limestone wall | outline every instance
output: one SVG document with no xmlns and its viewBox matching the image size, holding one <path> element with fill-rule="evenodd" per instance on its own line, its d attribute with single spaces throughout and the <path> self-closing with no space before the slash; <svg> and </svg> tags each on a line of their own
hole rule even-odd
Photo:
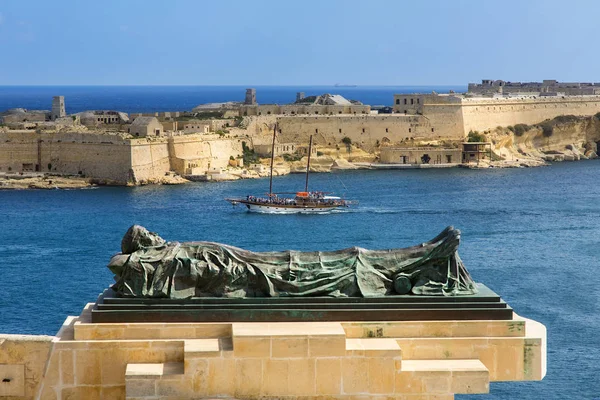
<svg viewBox="0 0 600 400">
<path fill-rule="evenodd" d="M 184 135 L 170 138 L 172 169 L 181 174 L 187 174 L 185 160 L 193 160 L 194 166 L 203 172 L 211 168 L 227 168 L 230 157 L 236 158 L 242 155 L 242 144 L 243 138 L 221 138 L 215 135 L 208 137 L 205 135 Z"/>
<path fill-rule="evenodd" d="M 128 141 L 117 136 L 88 133 L 37 133 L 29 131 L 12 131 L 0 133 L 0 171 L 7 172 L 7 171 L 18 172 L 23 170 L 23 164 L 30 164 L 37 165 L 40 172 L 50 172 L 70 174 L 82 174 L 89 177 L 114 180 L 124 183 L 128 181 L 131 157 Z"/>
<path fill-rule="evenodd" d="M 45 366 L 51 351 L 52 341 L 54 337 L 48 336 L 16 335 L 0 335 L 0 398 L 7 399 L 19 399 L 28 400 L 36 398 L 44 373 Z"/>
<path fill-rule="evenodd" d="M 142 182 L 152 182 L 162 177 L 171 170 L 169 153 L 168 138 L 153 139 L 137 139 L 131 140 L 131 166 L 133 182 L 137 183 Z"/>
<path fill-rule="evenodd" d="M 584 116 L 593 115 L 600 111 L 600 96 L 567 96 L 563 97 L 544 97 L 517 99 L 494 99 L 490 98 L 464 99 L 462 103 L 464 126 L 466 134 L 471 130 L 481 131 L 499 126 L 504 127 L 521 123 L 526 124 L 535 124 L 560 115 L 573 115 Z"/>
<path fill-rule="evenodd" d="M 339 144 L 344 137 L 348 137 L 355 143 L 366 149 L 371 149 L 376 145 L 377 141 L 382 142 L 388 139 L 392 142 L 398 142 L 404 139 L 413 138 L 432 140 L 449 137 L 461 140 L 463 134 L 461 130 L 454 129 L 454 125 L 450 124 L 440 117 L 434 120 L 440 128 L 432 124 L 432 120 L 418 115 L 386 115 L 338 116 L 307 116 L 281 117 L 277 119 L 281 133 L 279 137 L 280 142 L 306 143 L 311 134 L 316 144 L 328 146 Z"/>
</svg>

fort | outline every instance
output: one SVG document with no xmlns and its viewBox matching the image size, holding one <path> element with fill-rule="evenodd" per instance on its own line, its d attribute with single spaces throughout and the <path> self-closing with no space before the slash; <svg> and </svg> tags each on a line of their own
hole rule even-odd
<svg viewBox="0 0 600 400">
<path fill-rule="evenodd" d="M 52 101 L 52 111 L 12 109 L 0 114 L 0 173 L 6 175 L 27 172 L 79 175 L 117 184 L 166 183 L 170 174 L 198 176 L 234 167 L 238 176 L 258 176 L 239 170 L 249 166 L 241 160 L 256 148 L 262 157 L 268 157 L 273 129 L 277 126 L 277 156 L 301 152 L 312 135 L 322 157 L 321 164 L 333 165 L 337 159 L 376 163 L 402 160 L 415 165 L 426 154 L 427 163 L 438 164 L 451 160 L 451 164 L 469 162 L 469 157 L 459 156 L 463 141 L 489 141 L 492 151 L 486 161 L 505 160 L 504 165 L 519 165 L 526 161 L 536 166 L 548 160 L 595 158 L 600 134 L 596 116 L 600 110 L 600 95 L 594 93 L 595 84 L 578 84 L 583 94 L 572 90 L 562 94 L 551 89 L 575 89 L 576 84 L 560 84 L 555 81 L 545 81 L 541 84 L 513 84 L 502 81 L 485 81 L 480 85 L 469 85 L 469 93 L 394 94 L 392 113 L 378 113 L 369 106 L 331 94 L 306 97 L 304 93 L 298 93 L 296 102 L 286 105 L 261 105 L 256 103 L 256 91 L 248 90 L 245 103 L 222 103 L 198 106 L 192 110 L 129 115 L 115 110 L 93 110 L 67 116 L 64 96 L 55 96 Z M 416 155 L 422 146 L 439 148 Z M 500 92 L 489 93 L 489 87 L 502 88 Z"/>
</svg>

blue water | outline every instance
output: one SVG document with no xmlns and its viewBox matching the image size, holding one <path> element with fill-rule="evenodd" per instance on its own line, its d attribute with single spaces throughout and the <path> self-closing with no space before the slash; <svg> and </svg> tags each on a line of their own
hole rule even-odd
<svg viewBox="0 0 600 400">
<path fill-rule="evenodd" d="M 92 109 L 106 109 L 123 111 L 128 113 L 139 112 L 174 111 L 190 110 L 197 105 L 210 102 L 244 101 L 246 86 L 0 86 L 0 112 L 10 108 L 43 109 L 50 110 L 52 96 L 65 95 L 66 112 L 70 114 Z M 370 105 L 393 105 L 393 94 L 421 92 L 429 93 L 433 90 L 442 93 L 450 91 L 464 92 L 467 87 L 459 86 L 369 86 L 347 87 L 321 86 L 255 86 L 257 93 L 257 101 L 262 104 L 274 103 L 283 104 L 294 102 L 296 98 L 296 92 L 304 91 L 307 96 L 328 93 L 340 94 L 349 99 L 357 100 Z"/>
<path fill-rule="evenodd" d="M 492 383 L 490 399 L 590 399 L 600 394 L 600 292 L 599 255 L 600 235 L 600 187 L 597 183 L 600 161 L 585 161 L 532 169 L 481 170 L 448 169 L 444 170 L 364 171 L 312 175 L 311 184 L 314 189 L 328 189 L 360 201 L 360 206 L 349 211 L 323 216 L 291 216 L 250 214 L 223 201 L 228 196 L 265 193 L 268 183 L 266 179 L 219 183 L 196 183 L 182 186 L 108 187 L 90 190 L 50 191 L 0 191 L 0 273 L 3 291 L 0 301 L 0 333 L 55 334 L 66 315 L 77 315 L 86 302 L 90 302 L 112 282 L 112 276 L 105 266 L 111 255 L 119 250 L 120 240 L 129 225 L 137 223 L 157 232 L 170 241 L 206 240 L 222 242 L 257 251 L 290 249 L 307 250 L 329 250 L 357 246 L 373 249 L 410 246 L 429 239 L 448 225 L 454 225 L 463 231 L 460 254 L 475 280 L 484 283 L 502 296 L 519 314 L 542 322 L 548 329 L 548 376 L 540 383 Z M 275 190 L 288 191 L 304 186 L 302 174 L 274 178 Z"/>
</svg>

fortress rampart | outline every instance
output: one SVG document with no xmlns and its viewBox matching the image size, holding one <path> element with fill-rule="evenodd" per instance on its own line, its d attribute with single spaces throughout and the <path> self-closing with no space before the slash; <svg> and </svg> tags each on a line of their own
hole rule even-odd
<svg viewBox="0 0 600 400">
<path fill-rule="evenodd" d="M 367 149 L 375 145 L 377 141 L 382 142 L 387 140 L 394 142 L 409 138 L 416 138 L 436 140 L 440 138 L 442 133 L 438 131 L 428 118 L 418 115 L 395 115 L 389 114 L 385 115 L 339 116 L 313 116 L 277 117 L 280 131 L 279 142 L 295 142 L 302 143 L 308 141 L 308 136 L 313 135 L 317 144 L 332 145 L 339 142 L 345 137 L 351 138 L 352 142 L 360 144 Z M 462 131 L 450 132 L 448 136 L 457 140 L 462 140 Z"/>
<path fill-rule="evenodd" d="M 158 180 L 171 170 L 183 174 L 187 172 L 177 167 L 185 164 L 176 160 L 181 159 L 205 159 L 204 171 L 210 168 L 225 168 L 231 156 L 237 157 L 242 154 L 241 145 L 242 139 L 224 139 L 217 136 L 207 138 L 201 135 L 186 135 L 170 137 L 128 139 L 115 135 L 92 133 L 37 133 L 30 131 L 10 131 L 0 133 L 0 172 L 9 173 L 33 171 L 75 175 L 79 174 L 89 177 L 113 181 L 124 184 L 129 183 L 150 182 Z"/>
<path fill-rule="evenodd" d="M 526 124 L 534 124 L 563 115 L 590 116 L 600 112 L 600 96 L 564 96 L 559 97 L 541 97 L 516 99 L 510 98 L 468 98 L 461 100 L 465 134 L 472 130 L 483 130 L 490 129 L 500 126 L 504 127 L 521 123 Z"/>
</svg>

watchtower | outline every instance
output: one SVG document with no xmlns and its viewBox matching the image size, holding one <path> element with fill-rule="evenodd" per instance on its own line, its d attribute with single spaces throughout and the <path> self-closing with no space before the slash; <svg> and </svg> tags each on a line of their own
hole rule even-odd
<svg viewBox="0 0 600 400">
<path fill-rule="evenodd" d="M 256 89 L 252 88 L 248 88 L 250 89 L 246 89 L 246 92 L 244 104 L 247 105 L 255 105 L 257 104 L 256 99 Z"/>
<path fill-rule="evenodd" d="M 296 95 L 296 101 L 299 101 L 305 98 L 305 92 L 297 92 Z"/>
<path fill-rule="evenodd" d="M 52 100 L 51 118 L 54 122 L 57 118 L 61 118 L 66 116 L 64 97 L 65 96 L 54 96 Z"/>
</svg>

